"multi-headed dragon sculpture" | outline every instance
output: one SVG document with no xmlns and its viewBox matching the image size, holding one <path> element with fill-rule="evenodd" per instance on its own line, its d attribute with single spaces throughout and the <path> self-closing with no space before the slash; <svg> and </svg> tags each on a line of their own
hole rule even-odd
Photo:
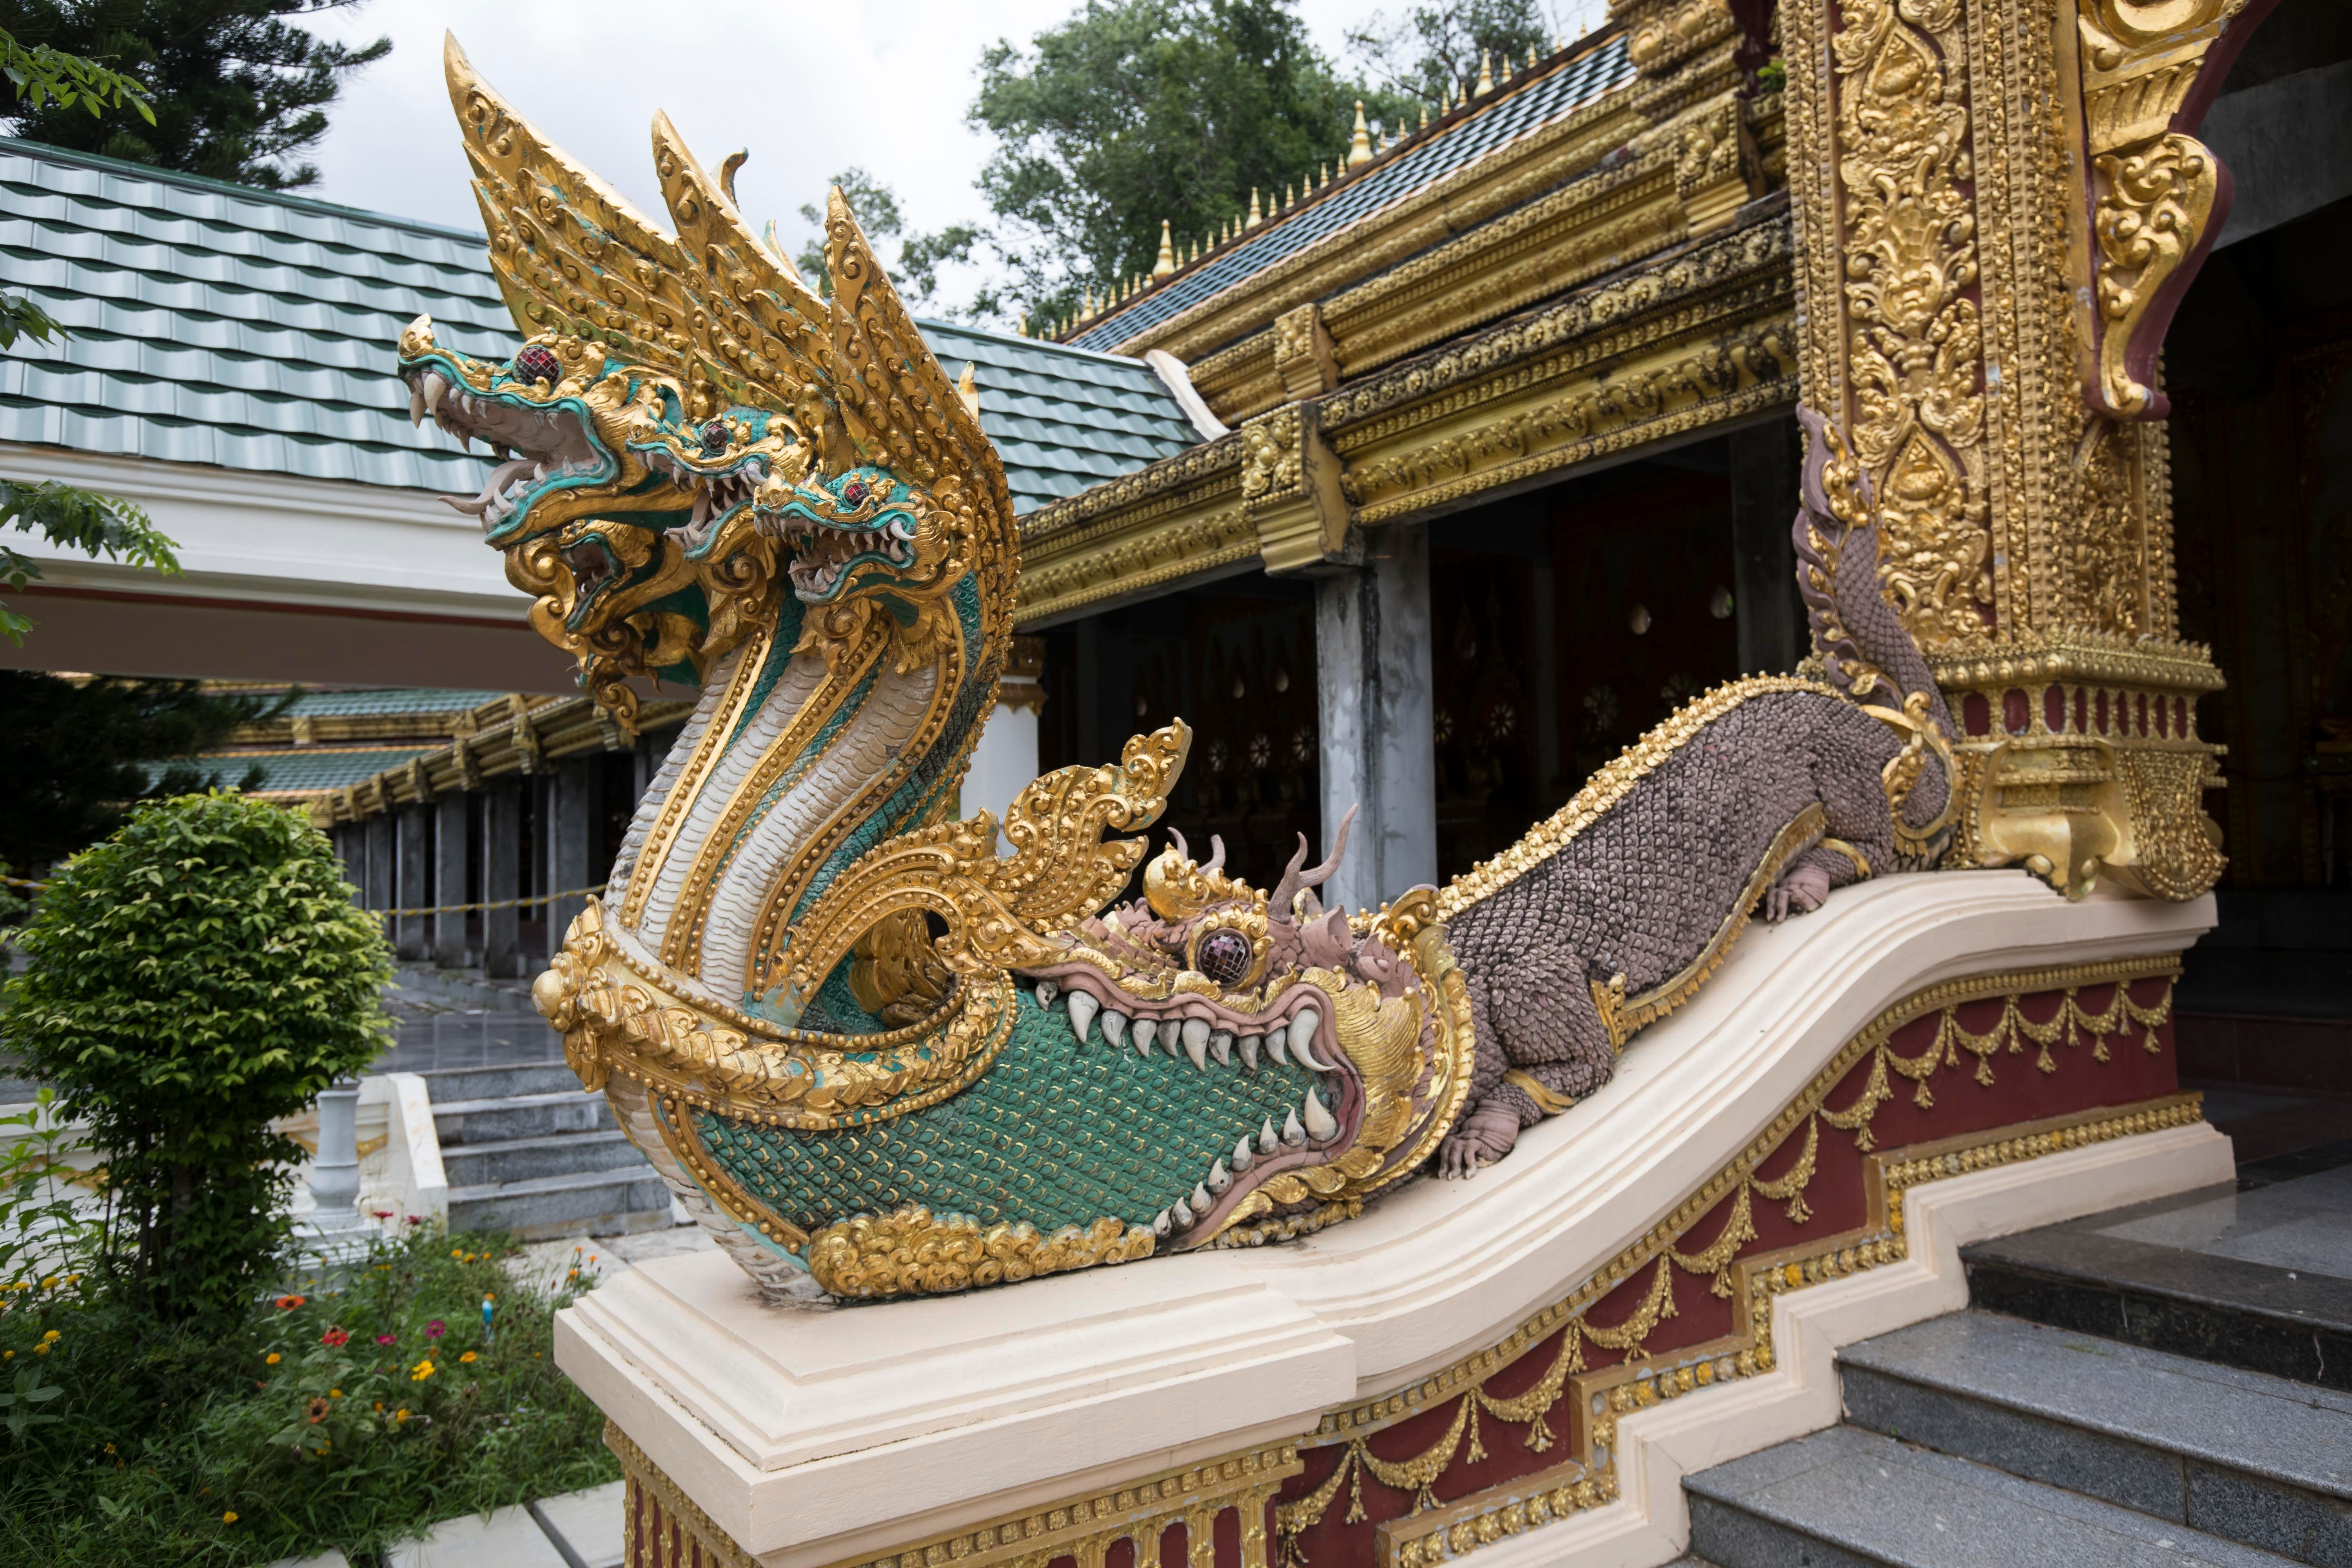
<svg viewBox="0 0 2352 1568">
<path fill-rule="evenodd" d="M 1628 1037 L 1696 989 L 1760 903 L 1775 920 L 1877 869 L 1931 863 L 1950 812 L 1949 721 L 1925 665 L 1879 592 L 1868 493 L 1837 435 L 1813 417 L 1799 541 L 1822 678 L 1750 678 L 1710 691 L 1651 732 L 1517 847 L 1443 890 L 1420 887 L 1370 914 L 1323 910 L 1305 849 L 1269 895 L 1171 846 L 1143 870 L 1144 898 L 1113 907 L 1146 851 L 1136 831 L 1156 821 L 1187 752 L 1182 723 L 1130 741 L 1118 766 L 1066 768 L 1034 782 L 997 822 L 953 816 L 959 784 L 994 696 L 1013 620 L 1018 536 L 1001 467 L 969 399 L 933 360 L 837 192 L 826 220 L 828 302 L 738 216 L 728 168 L 713 180 L 659 117 L 653 151 L 677 236 L 665 235 L 535 133 L 448 46 L 447 71 L 500 284 L 528 342 L 502 365 L 444 351 L 421 318 L 399 344 L 414 416 L 490 443 L 499 467 L 469 500 L 544 635 L 579 657 L 583 685 L 627 721 L 632 675 L 696 682 L 701 697 L 635 816 L 602 901 L 593 901 L 533 991 L 575 1067 L 689 1208 L 777 1301 L 819 1302 L 947 1290 L 1191 1248 L 1278 1241 L 1357 1213 L 1368 1197 L 1428 1167 L 1460 1175 L 1507 1152 L 1521 1129 L 1603 1083 Z"/>
</svg>

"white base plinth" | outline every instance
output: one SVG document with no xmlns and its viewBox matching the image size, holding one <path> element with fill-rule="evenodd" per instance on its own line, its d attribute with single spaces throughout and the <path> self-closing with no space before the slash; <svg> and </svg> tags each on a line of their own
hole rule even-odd
<svg viewBox="0 0 2352 1568">
<path fill-rule="evenodd" d="M 1286 1247 L 1190 1255 L 936 1300 L 820 1312 L 769 1309 L 722 1254 L 653 1260 L 600 1289 L 558 1319 L 558 1362 L 679 1489 L 735 1541 L 774 1568 L 851 1560 L 1115 1480 L 1312 1430 L 1325 1408 L 1391 1390 L 1493 1344 L 1642 1235 L 1748 1144 L 1849 1041 L 1888 1006 L 1945 979 L 2181 951 L 2213 923 L 2213 904 L 2097 899 L 2071 905 L 2021 872 L 1889 878 L 1840 892 L 1819 914 L 1745 934 L 1731 961 L 1687 1008 L 1638 1037 L 1609 1088 L 1524 1136 L 1511 1158 L 1466 1183 L 1412 1183 L 1355 1220 Z M 1955 1251 L 1959 1243 L 2226 1178 L 2228 1144 L 2206 1128 L 2140 1136 L 1914 1190 L 1906 1215 L 1917 1244 L 1907 1262 L 1783 1299 L 1784 1364 L 1772 1374 L 1625 1419 L 1620 1503 L 1485 1550 L 1496 1561 L 1559 1562 L 1565 1540 L 1602 1550 L 1594 1562 L 1658 1563 L 1679 1550 L 1681 1474 L 1835 1419 L 1834 1345 L 1957 1307 L 1965 1298 Z"/>
</svg>

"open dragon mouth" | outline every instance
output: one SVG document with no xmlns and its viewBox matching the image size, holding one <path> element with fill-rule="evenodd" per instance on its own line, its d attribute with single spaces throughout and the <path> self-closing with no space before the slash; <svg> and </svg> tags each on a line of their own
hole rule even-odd
<svg viewBox="0 0 2352 1568">
<path fill-rule="evenodd" d="M 496 534 L 513 523 L 540 494 L 562 485 L 605 478 L 614 468 L 578 410 L 567 405 L 534 406 L 507 400 L 502 395 L 477 393 L 428 368 L 410 378 L 412 423 L 419 426 L 427 416 L 467 449 L 477 438 L 488 443 L 499 461 L 477 496 L 443 498 L 454 510 L 476 517 L 487 532 Z"/>
<path fill-rule="evenodd" d="M 724 523 L 748 507 L 771 473 L 767 456 L 751 454 L 724 471 L 698 469 L 683 461 L 664 445 L 644 448 L 642 453 L 649 468 L 693 493 L 690 519 L 678 537 L 688 556 L 699 557 Z"/>
<path fill-rule="evenodd" d="M 597 599 L 623 578 L 623 567 L 609 543 L 599 535 L 590 534 L 562 549 L 561 556 L 574 580 L 574 605 L 566 617 L 567 624 L 576 629 Z"/>
<path fill-rule="evenodd" d="M 1367 1103 L 1361 1077 L 1339 1046 L 1331 996 L 1314 984 L 1288 985 L 1260 1008 L 1234 1005 L 1250 998 L 1180 993 L 1162 998 L 1141 997 L 1110 982 L 1089 963 L 1082 962 L 1034 971 L 1034 998 L 1053 1017 L 1066 1021 L 1080 1050 L 1133 1054 L 1142 1065 L 1165 1058 L 1182 1075 L 1240 1075 L 1237 1083 L 1202 1082 L 1202 1091 L 1241 1089 L 1264 1109 L 1253 1127 L 1239 1118 L 1217 1135 L 1231 1134 L 1231 1146 L 1209 1160 L 1190 1193 L 1176 1193 L 1151 1222 L 1155 1236 L 1179 1247 L 1214 1235 L 1250 1194 L 1283 1175 L 1326 1164 L 1353 1145 Z M 1220 1091 L 1214 1098 L 1228 1104 L 1237 1097 Z"/>
<path fill-rule="evenodd" d="M 796 594 L 805 601 L 821 601 L 832 595 L 842 586 L 852 566 L 861 559 L 908 569 L 915 561 L 915 526 L 911 519 L 894 516 L 879 526 L 841 529 L 815 521 L 795 510 L 781 516 L 779 530 L 795 552 L 788 573 Z"/>
</svg>

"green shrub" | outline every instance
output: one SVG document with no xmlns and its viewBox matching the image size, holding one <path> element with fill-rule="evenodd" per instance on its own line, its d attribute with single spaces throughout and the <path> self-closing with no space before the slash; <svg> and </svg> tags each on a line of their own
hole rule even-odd
<svg viewBox="0 0 2352 1568">
<path fill-rule="evenodd" d="M 569 1277 L 550 1295 L 524 1288 L 506 1271 L 517 1249 L 509 1239 L 420 1227 L 381 1244 L 347 1273 L 323 1280 L 298 1278 L 235 1330 L 210 1337 L 200 1358 L 188 1331 L 146 1328 L 65 1286 L 23 1291 L 0 1310 L 0 1395 L 21 1370 L 37 1391 L 59 1392 L 26 1408 L 40 1418 L 12 1438 L 0 1405 L 0 1562 L 64 1568 L 118 1568 L 121 1564 L 261 1564 L 340 1547 L 356 1565 L 440 1520 L 592 1487 L 618 1477 L 618 1465 L 601 1442 L 604 1416 L 553 1363 L 552 1317 L 573 1295 Z M 494 1296 L 493 1327 L 486 1331 L 480 1307 Z M 124 1370 L 144 1360 L 147 1370 L 125 1382 Z"/>
<path fill-rule="evenodd" d="M 53 878 L 18 938 L 30 966 L 9 988 L 8 1041 L 32 1075 L 57 1087 L 62 1110 L 90 1123 L 90 1141 L 107 1162 L 108 1216 L 98 1266 L 116 1303 L 163 1323 L 232 1322 L 277 1279 L 286 1235 L 285 1199 L 300 1150 L 268 1124 L 307 1105 L 335 1079 L 360 1070 L 378 1053 L 385 1029 L 378 995 L 390 973 L 387 947 L 373 920 L 354 908 L 327 839 L 293 811 L 218 791 L 145 805 L 113 837 L 68 861 Z"/>
</svg>

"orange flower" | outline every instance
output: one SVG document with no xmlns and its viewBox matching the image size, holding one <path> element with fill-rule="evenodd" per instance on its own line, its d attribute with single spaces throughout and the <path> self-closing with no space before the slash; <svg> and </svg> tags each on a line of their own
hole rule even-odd
<svg viewBox="0 0 2352 1568">
<path fill-rule="evenodd" d="M 239 1516 L 234 1510 L 225 1510 L 222 1517 L 224 1524 L 233 1524 L 237 1521 Z"/>
<path fill-rule="evenodd" d="M 325 1419 L 331 1412 L 332 1407 L 328 1399 L 321 1397 L 314 1397 L 310 1403 L 306 1414 L 309 1424 L 316 1425 Z"/>
<path fill-rule="evenodd" d="M 459 1360 L 461 1363 L 472 1363 L 478 1359 L 476 1352 L 468 1351 L 460 1355 Z"/>
<path fill-rule="evenodd" d="M 265 1364 L 273 1366 L 279 1363 L 282 1359 L 280 1352 L 271 1352 L 265 1356 Z"/>
<path fill-rule="evenodd" d="M 289 1310 L 299 1308 L 305 1304 L 307 1299 L 300 1295 L 284 1295 L 276 1299 L 275 1304 L 282 1310 Z"/>
</svg>

